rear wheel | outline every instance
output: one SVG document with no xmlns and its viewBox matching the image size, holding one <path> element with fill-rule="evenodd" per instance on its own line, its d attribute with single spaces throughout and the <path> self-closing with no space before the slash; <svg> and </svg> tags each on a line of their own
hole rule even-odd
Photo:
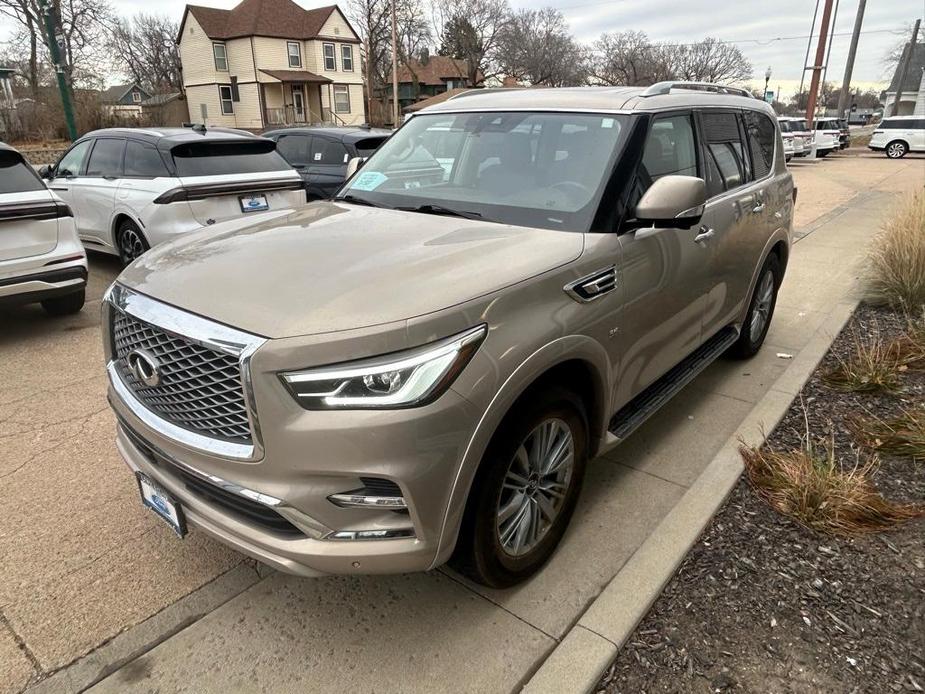
<svg viewBox="0 0 925 694">
<path fill-rule="evenodd" d="M 758 352 L 764 341 L 772 319 L 782 274 L 780 262 L 776 254 L 772 253 L 768 257 L 761 269 L 739 337 L 729 350 L 729 355 L 738 358 L 749 358 Z"/>
<path fill-rule="evenodd" d="M 129 219 L 121 223 L 118 229 L 117 236 L 117 242 L 119 254 L 122 261 L 123 265 L 127 265 L 151 248 L 150 247 L 137 225 Z"/>
<path fill-rule="evenodd" d="M 888 158 L 899 159 L 905 156 L 908 151 L 908 145 L 902 141 L 893 141 L 888 144 L 885 149 L 886 155 Z"/>
<path fill-rule="evenodd" d="M 588 430 L 584 409 L 580 399 L 567 390 L 554 387 L 531 398 L 512 414 L 499 431 L 486 453 L 470 494 L 458 542 L 451 564 L 477 582 L 497 588 L 509 587 L 525 580 L 537 572 L 552 555 L 567 527 L 578 499 L 586 465 Z"/>
<path fill-rule="evenodd" d="M 78 291 L 73 293 L 58 297 L 46 299 L 41 302 L 43 308 L 50 316 L 61 316 L 68 315 L 79 312 L 83 308 L 85 301 L 85 288 L 82 288 Z"/>
</svg>

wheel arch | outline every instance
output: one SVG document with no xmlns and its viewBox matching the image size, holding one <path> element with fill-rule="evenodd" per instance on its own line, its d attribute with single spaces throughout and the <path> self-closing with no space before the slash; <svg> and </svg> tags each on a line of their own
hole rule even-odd
<svg viewBox="0 0 925 694">
<path fill-rule="evenodd" d="M 520 404 L 538 389 L 554 383 L 570 389 L 581 399 L 585 407 L 589 432 L 589 456 L 593 457 L 602 442 L 608 418 L 610 398 L 611 369 L 608 352 L 598 342 L 587 336 L 567 336 L 555 340 L 535 352 L 516 368 L 495 395 L 482 417 L 470 439 L 462 460 L 459 464 L 440 532 L 433 568 L 448 560 L 454 549 L 463 515 L 474 480 L 481 468 L 485 452 L 497 433 Z"/>
</svg>

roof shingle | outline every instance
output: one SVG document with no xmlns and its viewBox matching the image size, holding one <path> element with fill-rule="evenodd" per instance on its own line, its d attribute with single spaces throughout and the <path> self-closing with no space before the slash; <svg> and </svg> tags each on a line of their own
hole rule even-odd
<svg viewBox="0 0 925 694">
<path fill-rule="evenodd" d="M 305 10 L 291 0 L 244 0 L 230 10 L 225 10 L 187 4 L 186 11 L 192 13 L 209 38 L 222 40 L 250 36 L 264 36 L 276 38 L 299 39 L 303 40 L 316 38 L 332 13 L 338 9 L 335 4 L 310 10 Z M 350 36 L 338 40 L 353 40 Z"/>
<path fill-rule="evenodd" d="M 426 64 L 416 60 L 412 60 L 400 66 L 398 70 L 398 78 L 400 83 L 415 82 L 427 85 L 443 85 L 447 79 L 459 80 L 467 78 L 468 68 L 465 60 L 457 59 L 447 56 L 436 55 L 430 57 Z M 479 81 L 483 80 L 482 73 L 478 73 Z"/>
</svg>

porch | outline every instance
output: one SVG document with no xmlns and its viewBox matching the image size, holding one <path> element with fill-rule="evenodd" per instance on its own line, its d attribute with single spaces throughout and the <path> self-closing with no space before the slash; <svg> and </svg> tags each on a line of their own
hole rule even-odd
<svg viewBox="0 0 925 694">
<path fill-rule="evenodd" d="M 279 82 L 260 84 L 263 119 L 266 127 L 305 125 L 345 125 L 345 121 L 324 104 L 322 93 L 326 91 L 326 100 L 329 105 L 334 103 L 332 80 L 306 71 L 286 70 L 261 70 L 265 75 L 277 79 Z"/>
</svg>

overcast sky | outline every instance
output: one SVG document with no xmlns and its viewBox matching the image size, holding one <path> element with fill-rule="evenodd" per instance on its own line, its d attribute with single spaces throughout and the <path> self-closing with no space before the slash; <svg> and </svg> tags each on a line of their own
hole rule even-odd
<svg viewBox="0 0 925 694">
<path fill-rule="evenodd" d="M 757 84 L 763 81 L 764 71 L 771 66 L 770 89 L 779 86 L 785 95 L 798 89 L 815 5 L 812 0 L 735 0 L 726 3 L 713 0 L 516 0 L 510 0 L 514 8 L 553 6 L 562 11 L 578 40 L 591 42 L 603 31 L 642 30 L 654 41 L 691 42 L 710 36 L 736 42 L 754 65 Z M 853 85 L 882 87 L 889 79 L 884 66 L 884 54 L 904 37 L 922 6 L 919 0 L 874 0 L 867 5 L 854 74 Z M 827 79 L 841 82 L 858 0 L 840 0 Z M 185 3 L 181 0 L 113 0 L 116 10 L 127 17 L 140 10 L 161 12 L 179 20 Z M 196 4 L 232 8 L 239 0 L 196 0 Z M 307 8 L 330 4 L 332 0 L 295 0 Z M 0 19 L 0 41 L 8 35 L 10 25 L 8 20 Z M 777 40 L 785 37 L 802 37 L 788 40 Z"/>
</svg>

